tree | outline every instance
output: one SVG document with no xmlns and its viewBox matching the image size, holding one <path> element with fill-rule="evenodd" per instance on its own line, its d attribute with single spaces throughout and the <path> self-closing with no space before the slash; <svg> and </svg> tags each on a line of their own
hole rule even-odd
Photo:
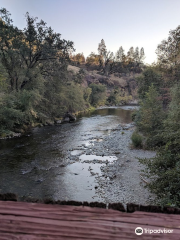
<svg viewBox="0 0 180 240">
<path fill-rule="evenodd" d="M 100 56 L 102 56 L 106 53 L 104 52 L 108 52 L 107 51 L 104 39 L 102 39 L 100 44 L 99 42 L 98 48 L 98 52 Z"/>
<path fill-rule="evenodd" d="M 134 53 L 134 49 L 132 46 L 127 53 L 127 58 L 129 62 L 134 62 L 135 52 Z"/>
<path fill-rule="evenodd" d="M 83 53 L 77 53 L 79 54 L 71 55 L 71 61 L 78 65 L 86 63 L 85 62 L 85 58 Z"/>
<path fill-rule="evenodd" d="M 155 134 L 153 133 L 162 128 L 162 122 L 164 119 L 164 115 L 162 107 L 162 103 L 159 99 L 158 97 L 159 97 L 158 93 L 156 89 L 153 85 L 153 84 L 149 87 L 148 92 L 145 93 L 145 97 L 141 103 L 140 102 L 139 118 L 137 122 L 137 127 L 138 125 L 139 130 L 150 136 L 154 135 Z"/>
<path fill-rule="evenodd" d="M 112 64 L 115 64 L 113 63 L 114 61 L 114 57 L 113 52 L 107 51 L 105 43 L 106 42 L 102 39 L 98 46 L 98 52 L 100 57 L 99 58 L 99 68 L 102 69 L 103 73 L 103 74 L 108 75 L 109 73 L 109 71 L 110 69 L 112 73 L 112 68 L 113 68 Z M 110 64 L 111 63 L 111 67 L 109 66 Z"/>
<path fill-rule="evenodd" d="M 94 52 L 90 52 L 92 53 L 86 58 L 86 65 L 88 69 L 90 66 L 94 66 L 95 67 L 99 65 L 101 56 L 94 53 Z"/>
<path fill-rule="evenodd" d="M 167 40 L 163 40 L 158 46 L 156 51 L 158 58 L 158 60 L 162 65 L 163 66 L 168 68 L 172 66 L 175 66 L 180 63 L 180 24 L 175 30 L 171 30 L 169 33 L 169 36 Z"/>
<path fill-rule="evenodd" d="M 68 76 L 67 68 L 70 52 L 74 50 L 72 42 L 62 39 L 60 34 L 53 31 L 51 27 L 47 27 L 46 23 L 42 20 L 37 23 L 37 18 L 30 17 L 29 13 L 26 14 L 26 27 L 22 31 L 13 25 L 9 12 L 3 8 L 0 11 L 2 17 L 0 20 L 0 66 L 2 70 L 3 77 L 0 79 L 0 83 L 3 87 L 0 99 L 0 134 L 9 130 L 13 131 L 21 127 L 25 124 L 29 125 L 35 122 L 40 122 L 44 123 L 48 118 L 52 119 L 62 113 L 63 107 L 68 108 L 68 104 L 64 104 L 62 108 L 62 102 L 60 101 L 63 95 L 62 89 L 66 84 Z M 75 86 L 76 90 L 80 86 Z M 83 100 L 83 90 L 82 92 L 82 98 Z"/>
<path fill-rule="evenodd" d="M 160 91 L 160 89 L 163 85 L 163 80 L 162 75 L 158 73 L 151 68 L 147 68 L 143 73 L 141 77 L 137 78 L 138 84 L 138 93 L 140 98 L 143 99 L 146 95 L 146 91 L 147 93 L 149 88 L 153 83 L 153 85 L 159 93 Z"/>
<path fill-rule="evenodd" d="M 180 109 L 179 105 L 180 99 L 180 85 L 178 84 L 171 89 L 171 94 L 172 100 L 170 104 L 167 118 L 164 122 L 163 128 L 161 132 L 159 132 L 159 137 L 161 140 L 162 144 L 157 153 L 155 157 L 150 159 L 141 159 L 140 162 L 146 166 L 145 171 L 146 176 L 151 180 L 148 187 L 152 192 L 156 194 L 159 202 L 164 205 L 171 205 L 175 206 L 180 207 L 180 192 L 179 188 L 180 174 L 180 156 L 179 152 L 180 146 L 180 132 L 179 128 L 180 124 Z M 157 112 L 157 118 L 159 115 Z"/>
<path fill-rule="evenodd" d="M 104 75 L 108 76 L 110 72 L 111 73 L 113 72 L 114 58 L 113 52 L 107 51 L 109 52 L 104 52 L 103 58 L 104 62 L 101 64 L 99 65 L 102 67 Z"/>
<path fill-rule="evenodd" d="M 140 50 L 140 59 L 139 57 L 140 63 L 143 63 L 143 61 L 145 58 L 144 48 L 142 47 Z"/>
<path fill-rule="evenodd" d="M 60 34 L 54 32 L 51 27 L 47 27 L 44 21 L 37 22 L 37 18 L 32 18 L 27 12 L 26 17 L 27 27 L 22 31 L 17 28 L 13 26 L 10 16 L 9 12 L 4 8 L 0 10 L 2 18 L 0 21 L 0 43 L 1 47 L 0 52 L 0 56 L 2 64 L 8 74 L 11 88 L 12 92 L 14 90 L 18 91 L 23 89 L 27 86 L 33 81 L 37 81 L 39 73 L 47 77 L 48 76 L 53 75 L 56 70 L 63 69 L 67 68 L 67 62 L 69 59 L 69 50 L 73 48 L 73 43 L 60 38 Z"/>
<path fill-rule="evenodd" d="M 77 111 L 86 109 L 85 108 L 85 102 L 83 94 L 83 89 L 78 86 L 77 84 L 72 83 L 69 85 L 64 85 L 61 89 L 60 100 L 62 104 L 61 103 L 61 107 L 65 106 L 64 111 L 67 110 L 75 113 Z"/>
<path fill-rule="evenodd" d="M 106 87 L 104 85 L 92 83 L 91 85 L 90 83 L 89 87 L 92 89 L 90 97 L 90 102 L 93 106 L 97 106 L 101 104 L 104 104 L 105 102 L 106 97 L 105 90 L 106 92 Z"/>
<path fill-rule="evenodd" d="M 171 97 L 172 99 L 169 105 L 169 108 L 167 120 L 165 122 L 166 128 L 172 131 L 178 131 L 180 128 L 180 84 L 178 83 L 179 84 L 175 84 L 171 89 Z"/>
<path fill-rule="evenodd" d="M 89 103 L 90 96 L 92 92 L 92 88 L 88 87 L 84 89 L 84 98 L 87 103 Z"/>
<path fill-rule="evenodd" d="M 117 52 L 116 55 L 116 61 L 119 62 L 123 62 L 125 56 L 123 47 L 121 46 Z"/>
<path fill-rule="evenodd" d="M 139 49 L 137 46 L 135 49 L 134 56 L 134 60 L 137 66 L 140 62 L 140 58 Z"/>
<path fill-rule="evenodd" d="M 158 59 L 158 63 L 162 71 L 165 71 L 167 78 L 171 85 L 172 86 L 174 82 L 178 82 L 180 78 L 180 24 L 175 30 L 171 30 L 169 33 L 169 37 L 161 42 L 161 44 L 159 44 L 156 50 L 157 55 Z"/>
</svg>

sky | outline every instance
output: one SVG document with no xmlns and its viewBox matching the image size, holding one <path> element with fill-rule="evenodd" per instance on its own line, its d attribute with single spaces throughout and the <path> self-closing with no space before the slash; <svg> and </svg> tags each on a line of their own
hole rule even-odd
<svg viewBox="0 0 180 240">
<path fill-rule="evenodd" d="M 126 54 L 130 47 L 134 47 L 144 48 L 146 59 L 143 61 L 150 64 L 156 60 L 157 56 L 155 52 L 158 44 L 160 44 L 162 40 L 167 38 L 170 30 L 175 29 L 180 23 L 180 0 L 0 0 L 0 8 L 5 8 L 11 13 L 11 17 L 15 26 L 22 29 L 26 26 L 25 13 L 29 12 L 30 16 L 38 17 L 38 20 L 44 20 L 55 32 L 60 33 L 63 39 L 69 40 L 73 41 L 76 51 L 75 53 L 84 53 L 85 57 L 86 57 L 92 52 L 98 53 L 98 44 L 104 39 L 107 49 L 115 53 L 119 48 L 120 46 L 124 47 Z"/>
</svg>

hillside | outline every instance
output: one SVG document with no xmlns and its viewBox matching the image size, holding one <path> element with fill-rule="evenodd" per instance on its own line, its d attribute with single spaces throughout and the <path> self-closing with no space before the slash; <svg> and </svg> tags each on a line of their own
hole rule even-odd
<svg viewBox="0 0 180 240">
<path fill-rule="evenodd" d="M 81 66 L 77 67 L 78 66 L 69 65 L 68 67 L 68 71 L 74 74 L 78 74 L 80 70 L 82 70 L 83 68 L 84 73 L 82 85 L 87 88 L 92 83 L 105 85 L 107 89 L 106 92 L 107 96 L 111 96 L 109 95 L 116 89 L 118 89 L 121 93 L 122 97 L 126 96 L 129 100 L 129 102 L 136 102 L 137 96 L 137 85 L 136 78 L 142 75 L 138 73 L 125 75 L 126 74 L 110 74 L 108 77 L 101 74 L 99 71 L 95 70 L 87 70 L 85 66 Z"/>
</svg>

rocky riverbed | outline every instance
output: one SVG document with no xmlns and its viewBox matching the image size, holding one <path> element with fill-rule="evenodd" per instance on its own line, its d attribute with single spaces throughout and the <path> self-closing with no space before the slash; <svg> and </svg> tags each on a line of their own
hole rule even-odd
<svg viewBox="0 0 180 240">
<path fill-rule="evenodd" d="M 145 151 L 141 149 L 131 149 L 131 136 L 134 130 L 134 126 L 132 122 L 132 124 L 120 125 L 111 131 L 108 135 L 103 138 L 99 139 L 89 139 L 88 144 L 83 144 L 76 149 L 72 149 L 69 153 L 69 158 L 71 163 L 74 163 L 78 161 L 82 163 L 100 164 L 100 172 L 93 171 L 93 168 L 89 167 L 90 173 L 94 176 L 96 180 L 95 191 L 95 197 L 97 196 L 102 199 L 107 203 L 114 202 L 131 203 L 148 204 L 153 202 L 154 196 L 146 189 L 144 187 L 146 183 L 142 181 L 140 175 L 140 171 L 144 168 L 140 163 L 139 165 L 138 157 L 145 158 L 143 157 L 150 158 L 155 156 L 155 152 L 149 151 Z"/>
</svg>

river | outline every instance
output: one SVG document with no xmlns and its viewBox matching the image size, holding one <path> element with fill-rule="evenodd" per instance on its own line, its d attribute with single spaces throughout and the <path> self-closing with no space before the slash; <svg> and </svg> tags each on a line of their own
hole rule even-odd
<svg viewBox="0 0 180 240">
<path fill-rule="evenodd" d="M 0 173 L 0 193 L 12 192 L 17 194 L 19 198 L 25 197 L 40 198 L 51 198 L 55 200 L 97 201 L 104 201 L 103 197 L 99 195 L 94 198 L 95 194 L 95 190 L 97 183 L 96 177 L 101 175 L 101 166 L 105 165 L 105 161 L 112 162 L 117 160 L 116 155 L 100 157 L 93 155 L 86 155 L 86 150 L 98 142 L 102 141 L 108 135 L 120 124 L 126 124 L 131 122 L 131 116 L 133 107 L 125 107 L 114 107 L 98 109 L 90 113 L 79 115 L 76 122 L 63 124 L 54 126 L 48 126 L 40 128 L 36 128 L 26 135 L 20 138 L 4 140 L 0 140 L 0 160 L 1 164 Z M 88 163 L 88 160 L 98 159 L 99 163 Z"/>
</svg>

